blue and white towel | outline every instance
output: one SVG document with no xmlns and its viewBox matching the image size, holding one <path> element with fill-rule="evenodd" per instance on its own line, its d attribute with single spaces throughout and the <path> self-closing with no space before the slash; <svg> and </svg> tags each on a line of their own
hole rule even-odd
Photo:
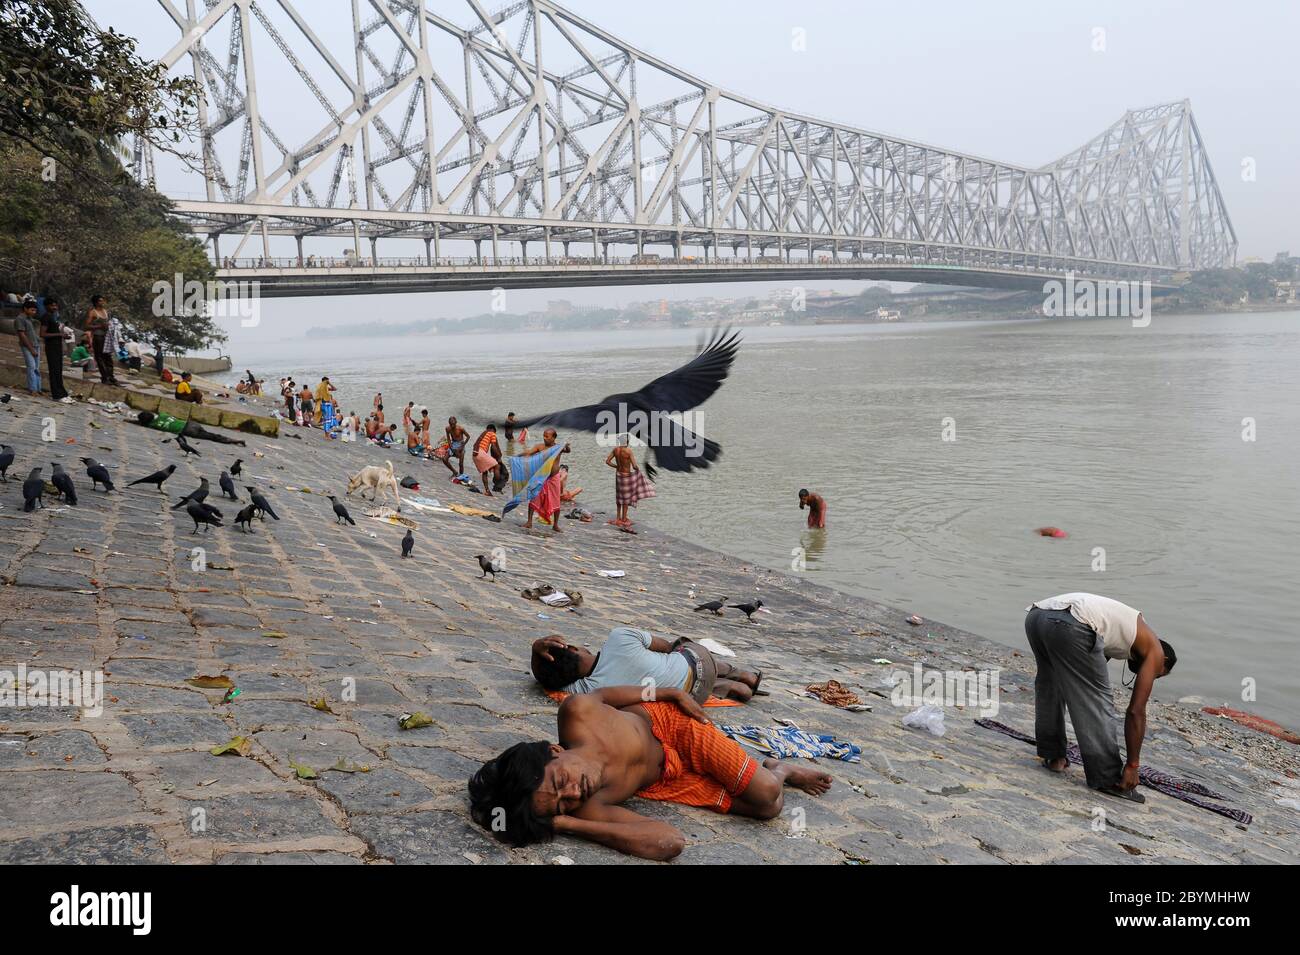
<svg viewBox="0 0 1300 955">
<path fill-rule="evenodd" d="M 844 741 L 837 740 L 831 735 L 812 734 L 793 726 L 762 727 L 749 725 L 732 726 L 723 724 L 720 729 L 735 740 L 770 756 L 778 758 L 798 757 L 805 758 L 827 757 L 849 762 L 860 762 L 861 749 L 857 745 Z"/>
</svg>

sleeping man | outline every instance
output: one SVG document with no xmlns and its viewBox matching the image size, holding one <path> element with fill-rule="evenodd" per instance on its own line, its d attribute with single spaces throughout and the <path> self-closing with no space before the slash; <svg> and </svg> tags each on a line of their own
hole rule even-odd
<svg viewBox="0 0 1300 955">
<path fill-rule="evenodd" d="M 774 819 L 783 809 L 783 784 L 820 796 L 830 788 L 832 778 L 814 768 L 769 758 L 760 765 L 741 746 L 710 723 L 699 703 L 684 690 L 621 686 L 570 696 L 561 704 L 557 716 L 559 742 L 520 742 L 483 766 L 469 782 L 472 818 L 502 841 L 518 846 L 549 840 L 556 833 L 568 833 L 638 857 L 661 861 L 675 858 L 685 846 L 684 834 L 665 821 L 647 818 L 620 805 L 633 795 L 762 819 Z"/>
<path fill-rule="evenodd" d="M 546 690 L 570 693 L 586 693 L 612 686 L 636 685 L 682 689 L 702 704 L 712 695 L 747 703 L 758 689 L 762 672 L 753 673 L 740 669 L 715 656 L 705 646 L 685 638 L 670 643 L 643 630 L 626 626 L 613 629 L 598 653 L 568 643 L 558 634 L 535 640 L 532 646 L 531 668 L 536 679 Z"/>
</svg>

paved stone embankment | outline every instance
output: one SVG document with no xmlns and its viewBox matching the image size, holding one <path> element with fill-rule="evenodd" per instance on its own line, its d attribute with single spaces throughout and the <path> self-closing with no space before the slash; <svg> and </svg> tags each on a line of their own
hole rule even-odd
<svg viewBox="0 0 1300 955">
<path fill-rule="evenodd" d="M 458 514 L 406 512 L 417 522 L 415 558 L 399 559 L 400 528 L 365 517 L 366 505 L 347 499 L 358 526 L 337 526 L 324 493 L 344 494 L 346 474 L 386 459 L 426 481 L 424 493 L 444 501 L 480 506 L 484 500 L 446 482 L 444 469 L 363 444 L 344 445 L 291 427 L 278 440 L 248 435 L 247 450 L 196 442 L 203 457 L 182 461 L 174 443 L 93 406 L 24 399 L 0 406 L 0 440 L 16 449 L 9 484 L 0 486 L 0 670 L 103 670 L 106 700 L 98 717 L 69 707 L 0 709 L 0 862 L 472 862 L 634 862 L 612 851 L 565 838 L 525 850 L 505 849 L 469 823 L 464 782 L 481 761 L 522 738 L 553 738 L 555 707 L 528 677 L 530 640 L 553 631 L 597 647 L 612 625 L 635 624 L 665 636 L 712 636 L 764 671 L 768 695 L 747 707 L 711 711 L 717 719 L 770 725 L 781 718 L 861 745 L 861 763 L 827 762 L 835 787 L 821 800 L 789 791 L 783 817 L 764 823 L 638 800 L 637 810 L 673 821 L 690 842 L 678 863 L 809 862 L 1094 863 L 1295 861 L 1298 813 L 1276 803 L 1296 796 L 1296 747 L 1177 705 L 1153 705 L 1144 760 L 1160 768 L 1205 782 L 1256 816 L 1249 828 L 1148 790 L 1144 807 L 1089 792 L 1077 767 L 1064 779 L 1041 770 L 1030 747 L 975 726 L 971 709 L 949 708 L 944 737 L 904 728 L 882 682 L 895 669 L 1000 668 L 1000 720 L 1032 733 L 1032 669 L 1026 655 L 943 625 L 908 626 L 901 611 L 845 596 L 656 534 L 625 535 L 602 523 L 568 522 L 560 539 L 524 534 L 514 514 L 501 523 Z M 238 456 L 282 520 L 257 523 L 251 536 L 229 526 L 194 536 L 184 511 L 167 508 L 205 476 L 211 481 Z M 81 503 L 22 514 L 21 481 L 30 467 L 60 461 L 77 480 Z M 692 613 L 691 589 L 699 598 L 760 596 L 773 613 L 752 626 L 736 611 L 719 620 Z M 845 712 L 801 695 L 805 684 L 830 678 L 854 686 L 874 710 Z M 583 592 L 578 611 L 548 610 L 519 592 L 539 582 Z M 94 492 L 77 458 L 88 455 L 112 466 L 118 491 Z M 504 547 L 508 569 L 496 583 L 479 579 L 474 555 Z M 179 465 L 165 495 L 125 483 L 169 463 Z M 198 676 L 226 675 L 241 691 L 233 700 L 185 682 Z M 433 719 L 427 728 L 401 730 L 398 715 L 419 711 Z M 247 756 L 209 754 L 239 735 L 248 739 Z M 589 507 L 608 507 L 588 475 Z M 195 545 L 206 549 L 206 571 L 193 570 Z M 623 578 L 602 578 L 598 569 L 623 569 Z M 239 505 L 222 505 L 229 525 Z"/>
</svg>

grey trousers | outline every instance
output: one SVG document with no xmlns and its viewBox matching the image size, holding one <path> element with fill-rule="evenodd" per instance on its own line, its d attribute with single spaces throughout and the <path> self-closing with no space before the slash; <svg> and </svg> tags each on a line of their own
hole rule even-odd
<svg viewBox="0 0 1300 955">
<path fill-rule="evenodd" d="M 1123 765 L 1117 741 L 1116 720 L 1102 639 L 1092 628 L 1076 620 L 1069 610 L 1051 611 L 1034 607 L 1028 612 L 1025 622 L 1026 634 L 1037 663 L 1035 686 L 1036 709 L 1035 732 L 1038 757 L 1050 760 L 1066 757 L 1065 707 L 1068 709 L 1083 760 L 1085 779 L 1091 788 L 1102 788 L 1120 783 Z"/>
</svg>

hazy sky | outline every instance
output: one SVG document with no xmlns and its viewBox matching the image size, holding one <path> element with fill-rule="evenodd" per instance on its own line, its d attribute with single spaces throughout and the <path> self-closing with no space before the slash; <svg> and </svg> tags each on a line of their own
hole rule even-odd
<svg viewBox="0 0 1300 955">
<path fill-rule="evenodd" d="M 1083 143 L 1132 108 L 1189 98 L 1240 242 L 1239 258 L 1300 250 L 1300 70 L 1296 66 L 1300 27 L 1300 4 L 1292 0 L 1226 3 L 1209 0 L 1094 0 L 1072 3 L 1025 0 L 941 0 L 924 4 L 806 0 L 656 0 L 650 3 L 568 0 L 569 9 L 648 52 L 725 88 L 783 108 L 1026 166 L 1045 163 Z M 435 296 L 382 296 L 267 302 L 265 314 L 287 334 L 310 325 L 379 317 L 394 321 L 485 312 L 488 293 L 446 293 Z M 141 53 L 157 56 L 177 39 L 175 28 L 153 0 L 86 0 L 99 23 L 141 38 Z M 513 292 L 509 309 L 527 312 L 556 297 L 591 303 L 763 292 L 765 286 L 700 286 Z M 277 63 L 259 51 L 260 84 L 273 88 Z M 468 20 L 461 0 L 433 4 L 459 23 Z M 791 48 L 795 28 L 806 37 L 806 51 Z M 325 0 L 297 0 L 297 8 L 307 13 Z M 1253 159 L 1255 180 L 1246 182 L 1241 167 Z M 350 18 L 341 17 L 330 28 L 350 32 Z M 1097 29 L 1104 30 L 1105 51 L 1094 50 Z M 287 65 L 279 63 L 287 81 L 297 82 Z"/>
</svg>

